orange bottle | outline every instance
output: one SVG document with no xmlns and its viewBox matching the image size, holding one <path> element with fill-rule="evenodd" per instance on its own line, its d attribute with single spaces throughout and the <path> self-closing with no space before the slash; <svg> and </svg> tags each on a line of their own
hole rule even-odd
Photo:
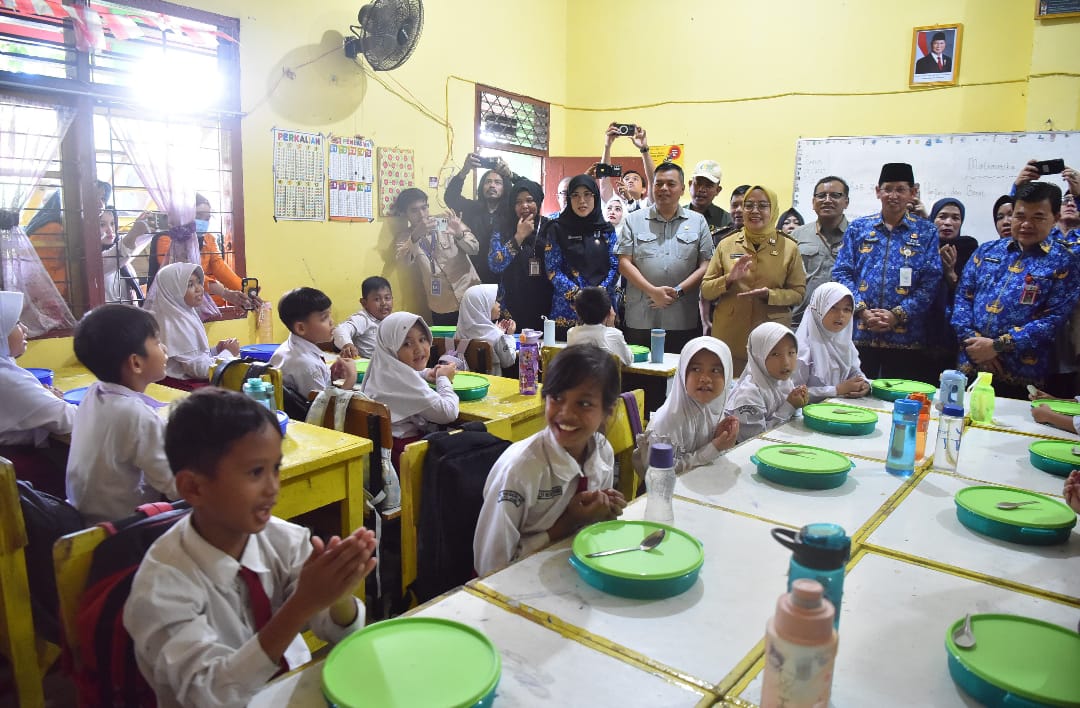
<svg viewBox="0 0 1080 708">
<path fill-rule="evenodd" d="M 921 405 L 917 426 L 916 447 L 916 460 L 924 459 L 930 419 L 930 400 L 926 394 L 918 393 L 912 393 L 907 397 L 911 400 L 919 401 Z"/>
</svg>

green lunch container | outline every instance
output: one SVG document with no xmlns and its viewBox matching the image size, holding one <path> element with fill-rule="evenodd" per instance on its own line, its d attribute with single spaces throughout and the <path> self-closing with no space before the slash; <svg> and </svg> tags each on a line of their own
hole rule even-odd
<svg viewBox="0 0 1080 708">
<path fill-rule="evenodd" d="M 758 473 L 767 480 L 781 485 L 805 489 L 831 489 L 843 485 L 854 463 L 848 458 L 840 453 L 816 447 L 793 444 L 780 444 L 763 447 L 751 456 L 751 461 L 757 465 Z"/>
<path fill-rule="evenodd" d="M 450 325 L 431 325 L 430 329 L 433 337 L 438 337 L 442 338 L 455 336 L 456 330 L 456 326 Z"/>
<path fill-rule="evenodd" d="M 954 498 L 958 520 L 966 527 L 978 533 L 1001 540 L 1028 545 L 1050 545 L 1066 542 L 1076 522 L 1076 513 L 1061 501 L 1029 491 L 997 486 L 982 485 L 969 487 L 957 492 Z M 1005 511 L 996 507 L 999 502 L 1027 502 L 1036 502 Z"/>
<path fill-rule="evenodd" d="M 893 401 L 906 397 L 911 393 L 923 393 L 932 398 L 937 389 L 933 385 L 917 381 L 901 379 L 877 379 L 872 382 L 872 395 L 880 400 Z"/>
<path fill-rule="evenodd" d="M 644 362 L 648 361 L 650 350 L 649 348 L 641 345 L 628 345 L 633 355 L 633 361 L 636 363 Z"/>
<path fill-rule="evenodd" d="M 466 372 L 456 374 L 452 382 L 454 391 L 462 401 L 469 401 L 481 399 L 485 397 L 490 387 L 490 382 L 482 376 Z M 436 387 L 434 383 L 429 384 L 432 388 Z"/>
<path fill-rule="evenodd" d="M 590 525 L 581 530 L 574 539 L 569 561 L 586 583 L 599 590 L 617 596 L 640 599 L 655 599 L 671 597 L 681 594 L 694 585 L 704 561 L 702 542 L 685 532 L 670 526 L 653 522 L 613 520 Z M 633 551 L 595 558 L 586 557 L 588 553 L 638 546 L 646 536 L 663 527 L 667 532 L 660 544 L 648 551 Z"/>
<path fill-rule="evenodd" d="M 1053 412 L 1065 415 L 1072 416 L 1080 415 L 1080 402 L 1068 399 L 1064 400 L 1056 399 L 1038 399 L 1031 402 L 1032 407 L 1042 404 L 1049 406 Z"/>
<path fill-rule="evenodd" d="M 875 430 L 879 420 L 878 414 L 870 410 L 841 404 L 827 403 L 810 404 L 802 409 L 805 426 L 816 431 L 828 434 L 847 436 L 858 436 L 872 434 Z"/>
<path fill-rule="evenodd" d="M 1067 477 L 1072 470 L 1080 468 L 1080 455 L 1074 454 L 1073 449 L 1079 446 L 1075 443 L 1066 441 L 1056 441 L 1045 440 L 1032 443 L 1029 447 L 1029 459 L 1032 465 L 1038 469 L 1062 477 Z"/>
</svg>

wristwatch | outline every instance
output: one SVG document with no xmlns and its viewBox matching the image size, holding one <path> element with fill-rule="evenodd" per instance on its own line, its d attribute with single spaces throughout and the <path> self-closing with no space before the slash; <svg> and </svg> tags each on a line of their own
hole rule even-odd
<svg viewBox="0 0 1080 708">
<path fill-rule="evenodd" d="M 683 289 L 680 285 L 676 285 L 674 289 L 677 299 L 681 299 L 684 295 Z"/>
<path fill-rule="evenodd" d="M 994 339 L 992 344 L 993 350 L 997 353 L 1003 353 L 1005 350 L 1005 343 L 1000 337 Z"/>
</svg>

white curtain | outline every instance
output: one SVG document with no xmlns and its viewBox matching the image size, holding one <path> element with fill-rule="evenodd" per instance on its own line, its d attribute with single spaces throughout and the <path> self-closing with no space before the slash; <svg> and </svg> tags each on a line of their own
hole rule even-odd
<svg viewBox="0 0 1080 708">
<path fill-rule="evenodd" d="M 160 208 L 168 214 L 170 246 L 162 265 L 176 262 L 201 263 L 200 235 L 194 230 L 196 161 L 201 141 L 201 127 L 188 122 L 156 121 L 128 118 L 113 118 L 111 125 L 126 154 L 132 162 L 137 175 Z M 221 314 L 207 292 L 199 311 L 202 320 L 218 318 Z M 144 306 L 149 310 L 156 297 L 156 282 L 151 284 Z"/>
<path fill-rule="evenodd" d="M 21 210 L 57 151 L 61 141 L 72 121 L 74 112 L 65 107 L 38 103 L 22 99 L 2 98 L 0 102 L 0 262 L 0 289 L 22 292 L 25 296 L 21 319 L 28 329 L 30 336 L 38 336 L 54 330 L 74 327 L 75 320 L 19 222 Z"/>
</svg>

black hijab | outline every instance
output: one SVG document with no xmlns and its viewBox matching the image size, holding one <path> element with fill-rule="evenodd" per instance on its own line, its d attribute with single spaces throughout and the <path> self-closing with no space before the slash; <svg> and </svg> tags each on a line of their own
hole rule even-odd
<svg viewBox="0 0 1080 708">
<path fill-rule="evenodd" d="M 542 214 L 542 205 L 544 196 L 543 189 L 538 183 L 523 178 L 516 181 L 510 193 L 510 201 L 511 209 L 507 226 L 504 233 L 511 239 L 515 233 L 518 221 L 514 208 L 517 198 L 521 192 L 527 192 L 532 196 L 536 204 L 536 213 L 533 234 L 526 241 L 539 233 L 541 227 L 547 220 Z"/>
<path fill-rule="evenodd" d="M 572 198 L 568 196 L 567 206 L 553 223 L 551 233 L 561 249 L 565 265 L 579 274 L 591 285 L 597 285 L 604 281 L 610 270 L 610 252 L 607 239 L 608 235 L 614 228 L 604 217 L 597 184 L 592 177 L 582 174 L 571 179 L 567 189 L 569 196 L 578 187 L 586 187 L 594 195 L 594 205 L 592 211 L 584 217 L 579 216 L 573 211 Z"/>
<path fill-rule="evenodd" d="M 559 215 L 558 220 L 568 234 L 580 236 L 593 233 L 596 229 L 607 223 L 603 213 L 599 191 L 596 181 L 585 173 L 572 178 L 567 188 L 567 205 Z M 584 217 L 579 216 L 574 212 L 570 196 L 577 187 L 585 186 L 594 196 L 594 205 L 592 211 Z"/>
</svg>

